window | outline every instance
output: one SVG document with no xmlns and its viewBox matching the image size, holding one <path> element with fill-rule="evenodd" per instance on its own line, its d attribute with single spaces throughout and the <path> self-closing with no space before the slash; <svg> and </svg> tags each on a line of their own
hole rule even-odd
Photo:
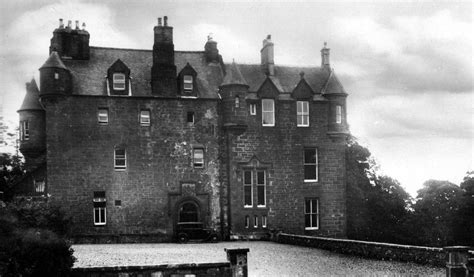
<svg viewBox="0 0 474 277">
<path fill-rule="evenodd" d="M 262 217 L 262 228 L 266 228 L 267 226 L 267 217 L 268 216 L 264 215 Z"/>
<path fill-rule="evenodd" d="M 150 126 L 150 111 L 146 110 L 142 110 L 140 113 L 140 125 L 143 126 Z"/>
<path fill-rule="evenodd" d="M 98 111 L 98 122 L 101 124 L 108 124 L 108 109 L 106 109 L 100 108 Z"/>
<path fill-rule="evenodd" d="M 307 101 L 297 101 L 297 126 L 300 127 L 305 127 L 309 126 L 309 102 Z"/>
<path fill-rule="evenodd" d="M 187 122 L 190 123 L 194 123 L 194 112 L 187 112 Z"/>
<path fill-rule="evenodd" d="M 125 90 L 125 74 L 121 73 L 114 73 L 113 76 L 113 89 L 116 90 Z"/>
<path fill-rule="evenodd" d="M 193 76 L 189 75 L 184 75 L 183 80 L 183 86 L 185 91 L 192 91 L 193 89 Z"/>
<path fill-rule="evenodd" d="M 265 207 L 266 205 L 266 184 L 265 171 L 257 171 L 257 206 L 260 207 Z"/>
<path fill-rule="evenodd" d="M 106 202 L 105 191 L 96 191 L 94 192 L 93 203 L 93 215 L 94 225 L 105 225 L 106 223 Z"/>
<path fill-rule="evenodd" d="M 235 107 L 238 108 L 239 108 L 240 104 L 240 100 L 239 96 L 236 96 L 235 99 Z"/>
<path fill-rule="evenodd" d="M 255 215 L 254 218 L 254 228 L 258 228 L 258 216 Z"/>
<path fill-rule="evenodd" d="M 59 78 L 59 73 L 55 72 L 54 75 L 54 79 L 58 80 Z"/>
<path fill-rule="evenodd" d="M 40 193 L 44 193 L 45 191 L 45 182 L 44 180 L 40 181 L 38 181 L 34 180 L 34 184 L 35 192 Z"/>
<path fill-rule="evenodd" d="M 337 105 L 336 108 L 336 123 L 340 124 L 341 122 L 342 124 L 342 107 L 341 105 Z"/>
<path fill-rule="evenodd" d="M 193 150 L 193 164 L 194 168 L 203 168 L 204 166 L 204 150 L 202 149 L 197 148 Z"/>
<path fill-rule="evenodd" d="M 256 104 L 250 104 L 249 108 L 250 110 L 250 115 L 256 115 Z"/>
<path fill-rule="evenodd" d="M 20 122 L 20 140 L 29 140 L 29 124 L 28 120 L 25 120 Z"/>
<path fill-rule="evenodd" d="M 304 149 L 304 181 L 307 182 L 316 182 L 318 179 L 318 162 L 317 149 L 315 148 L 306 148 L 308 149 Z"/>
<path fill-rule="evenodd" d="M 245 228 L 249 228 L 250 222 L 249 216 L 247 216 L 249 215 L 245 216 Z"/>
<path fill-rule="evenodd" d="M 243 179 L 244 177 L 244 207 L 252 207 L 253 205 L 252 185 L 253 181 L 253 171 L 249 170 L 246 170 L 245 169 Z"/>
<path fill-rule="evenodd" d="M 121 148 L 117 148 L 114 152 L 114 168 L 117 170 L 125 170 L 126 168 L 126 153 L 125 149 Z"/>
<path fill-rule="evenodd" d="M 275 122 L 274 113 L 274 100 L 272 99 L 262 99 L 262 125 L 265 126 L 274 126 Z"/>
<path fill-rule="evenodd" d="M 306 199 L 305 202 L 305 229 L 308 230 L 315 230 L 319 228 L 319 203 L 318 199 L 314 198 L 312 199 Z"/>
</svg>

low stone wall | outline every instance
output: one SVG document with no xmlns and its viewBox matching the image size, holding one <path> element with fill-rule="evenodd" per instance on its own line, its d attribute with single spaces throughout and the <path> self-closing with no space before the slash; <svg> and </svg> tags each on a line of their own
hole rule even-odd
<svg viewBox="0 0 474 277">
<path fill-rule="evenodd" d="M 363 241 L 317 237 L 294 235 L 281 233 L 276 236 L 276 241 L 280 243 L 298 245 L 319 248 L 345 254 L 353 255 L 382 260 L 392 260 L 424 264 L 428 264 L 438 266 L 446 266 L 446 254 L 442 248 L 427 247 L 404 245 L 384 243 Z"/>
<path fill-rule="evenodd" d="M 191 264 L 162 265 L 146 266 L 134 266 L 112 267 L 73 268 L 72 277 L 116 277 L 127 277 L 131 276 L 154 277 L 183 276 L 208 276 L 212 277 L 217 276 L 232 276 L 232 270 L 229 262 L 223 263 L 213 263 Z"/>
</svg>

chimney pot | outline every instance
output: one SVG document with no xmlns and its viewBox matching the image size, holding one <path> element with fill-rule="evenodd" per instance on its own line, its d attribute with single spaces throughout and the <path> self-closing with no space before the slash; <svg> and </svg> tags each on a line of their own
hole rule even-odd
<svg viewBox="0 0 474 277">
<path fill-rule="evenodd" d="M 169 18 L 166 16 L 163 17 L 164 22 L 164 26 L 168 26 L 167 19 Z"/>
<path fill-rule="evenodd" d="M 268 34 L 267 37 L 268 40 L 272 39 L 271 38 L 271 34 Z"/>
<path fill-rule="evenodd" d="M 64 28 L 63 20 L 61 17 L 59 20 L 59 28 Z"/>
<path fill-rule="evenodd" d="M 85 21 L 82 25 L 82 30 L 85 30 L 86 29 L 86 25 Z"/>
<path fill-rule="evenodd" d="M 71 28 L 72 21 L 70 20 L 68 20 L 68 24 L 67 28 Z"/>
<path fill-rule="evenodd" d="M 75 21 L 76 29 L 77 31 L 79 28 L 79 21 L 77 20 Z"/>
<path fill-rule="evenodd" d="M 160 16 L 158 19 L 158 26 L 160 26 L 161 28 L 162 24 L 162 19 Z"/>
</svg>

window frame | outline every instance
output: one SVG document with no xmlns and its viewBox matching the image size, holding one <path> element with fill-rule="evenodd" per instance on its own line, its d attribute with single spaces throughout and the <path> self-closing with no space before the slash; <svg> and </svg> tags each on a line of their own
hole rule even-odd
<svg viewBox="0 0 474 277">
<path fill-rule="evenodd" d="M 262 215 L 262 220 L 261 218 L 262 224 L 262 228 L 267 228 L 267 217 L 266 215 Z"/>
<path fill-rule="evenodd" d="M 256 172 L 256 184 L 257 204 L 257 208 L 265 208 L 266 206 L 266 183 L 267 179 L 266 174 L 266 170 L 261 169 L 257 169 Z M 263 205 L 260 205 L 259 202 L 259 198 L 260 194 L 259 191 L 259 187 L 263 187 Z M 263 179 L 264 179 L 262 184 L 259 183 L 259 173 L 263 173 Z"/>
<path fill-rule="evenodd" d="M 107 213 L 106 202 L 105 191 L 96 191 L 98 192 L 94 192 L 93 203 L 93 220 L 94 226 L 102 226 L 106 225 L 107 221 Z M 96 216 L 96 212 L 98 212 L 98 219 Z"/>
<path fill-rule="evenodd" d="M 335 120 L 336 124 L 342 124 L 342 105 L 336 105 L 336 111 Z"/>
<path fill-rule="evenodd" d="M 305 230 L 319 230 L 320 221 L 319 204 L 319 198 L 305 198 L 304 206 L 305 226 Z M 310 226 L 307 226 L 306 217 L 309 214 L 309 218 Z M 313 201 L 317 202 L 316 203 L 316 212 L 313 211 L 313 205 L 314 205 Z M 313 215 L 315 215 L 316 221 L 316 226 L 314 226 L 313 221 Z M 307 212 L 307 202 L 309 202 L 310 203 L 309 212 Z"/>
<path fill-rule="evenodd" d="M 252 104 L 249 104 L 249 109 L 250 115 L 255 115 L 257 114 L 257 110 L 256 106 L 258 106 L 254 103 L 250 103 Z"/>
<path fill-rule="evenodd" d="M 262 106 L 262 126 L 267 127 L 274 127 L 275 125 L 275 101 L 274 99 L 270 99 L 266 98 L 268 99 L 263 99 L 261 100 Z M 265 114 L 271 114 L 272 123 L 265 123 Z M 272 110 L 265 110 L 265 104 L 263 103 L 271 103 Z"/>
<path fill-rule="evenodd" d="M 193 149 L 193 168 L 204 168 L 205 162 L 204 148 L 198 147 L 194 148 Z M 196 153 L 199 151 L 203 152 L 202 153 L 202 161 L 201 163 L 197 163 L 196 160 Z"/>
<path fill-rule="evenodd" d="M 248 214 L 247 216 L 246 214 L 245 219 L 244 225 L 246 229 L 250 228 L 250 218 Z"/>
<path fill-rule="evenodd" d="M 253 208 L 253 188 L 254 170 L 252 169 L 244 169 L 243 172 L 242 180 L 243 186 L 243 196 L 244 208 Z M 250 187 L 250 205 L 247 205 L 246 200 L 246 187 Z M 245 176 L 245 172 L 250 172 L 250 182 L 249 184 L 245 182 L 246 180 Z"/>
<path fill-rule="evenodd" d="M 107 125 L 109 122 L 109 112 L 107 108 L 98 108 L 97 115 L 97 119 L 99 124 L 103 125 Z M 104 118 L 104 114 L 101 114 L 101 112 L 105 112 L 105 120 L 103 119 L 101 119 L 101 117 Z"/>
<path fill-rule="evenodd" d="M 297 104 L 297 127 L 309 127 L 309 101 L 298 101 L 296 102 Z M 305 124 L 304 120 L 306 117 L 307 121 Z M 306 112 L 305 109 L 305 105 L 306 107 Z M 300 121 L 300 117 L 301 119 L 301 124 Z M 301 110 L 300 108 L 301 106 Z"/>
<path fill-rule="evenodd" d="M 186 119 L 188 124 L 190 125 L 194 125 L 195 121 L 195 112 L 191 111 L 188 111 L 187 113 L 187 117 Z M 188 120 L 191 118 L 191 121 Z"/>
<path fill-rule="evenodd" d="M 127 168 L 127 152 L 125 148 L 115 148 L 114 151 L 114 167 L 115 171 L 125 171 Z M 120 157 L 117 157 L 117 151 L 121 151 L 122 150 L 124 151 L 123 158 L 121 154 Z M 123 160 L 124 161 L 124 165 L 119 165 L 118 166 L 117 161 L 121 160 L 119 161 Z"/>
<path fill-rule="evenodd" d="M 30 137 L 29 132 L 29 121 L 27 120 L 22 120 L 20 123 L 20 141 L 25 141 L 29 140 Z"/>
<path fill-rule="evenodd" d="M 126 74 L 121 72 L 116 72 L 112 74 L 112 86 L 113 90 L 120 91 L 125 91 L 126 89 Z M 123 79 L 119 78 L 116 77 L 123 77 Z M 122 86 L 123 84 L 123 88 Z"/>
<path fill-rule="evenodd" d="M 192 92 L 194 87 L 193 85 L 194 79 L 194 77 L 192 75 L 186 74 L 184 75 L 183 76 L 183 91 L 188 92 Z"/>
<path fill-rule="evenodd" d="M 140 126 L 150 126 L 151 124 L 151 114 L 150 110 L 141 110 L 139 116 Z M 147 118 L 148 118 L 148 121 L 144 120 Z M 145 114 L 148 113 L 147 115 Z"/>
<path fill-rule="evenodd" d="M 305 183 L 314 182 L 318 182 L 319 178 L 319 173 L 318 152 L 318 148 L 314 147 L 305 147 L 303 153 L 303 173 L 304 181 Z M 306 167 L 308 166 L 314 166 L 315 168 L 315 179 L 306 179 Z M 306 161 L 306 151 L 312 151 L 314 150 L 315 152 L 315 161 L 314 163 L 310 163 Z"/>
<path fill-rule="evenodd" d="M 254 215 L 254 225 L 253 226 L 254 228 L 258 228 L 258 216 L 256 215 Z"/>
</svg>

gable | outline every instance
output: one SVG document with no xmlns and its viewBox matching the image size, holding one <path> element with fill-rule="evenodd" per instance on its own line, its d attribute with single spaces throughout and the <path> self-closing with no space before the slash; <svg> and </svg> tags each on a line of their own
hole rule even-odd
<svg viewBox="0 0 474 277">
<path fill-rule="evenodd" d="M 260 87 L 257 92 L 258 97 L 263 98 L 276 98 L 279 94 L 279 92 L 277 88 L 273 82 L 268 78 L 267 77 Z"/>
<path fill-rule="evenodd" d="M 313 93 L 313 92 L 311 88 L 305 80 L 306 79 L 302 78 L 295 88 L 292 93 L 292 97 L 295 99 L 308 99 L 312 97 Z"/>
</svg>

